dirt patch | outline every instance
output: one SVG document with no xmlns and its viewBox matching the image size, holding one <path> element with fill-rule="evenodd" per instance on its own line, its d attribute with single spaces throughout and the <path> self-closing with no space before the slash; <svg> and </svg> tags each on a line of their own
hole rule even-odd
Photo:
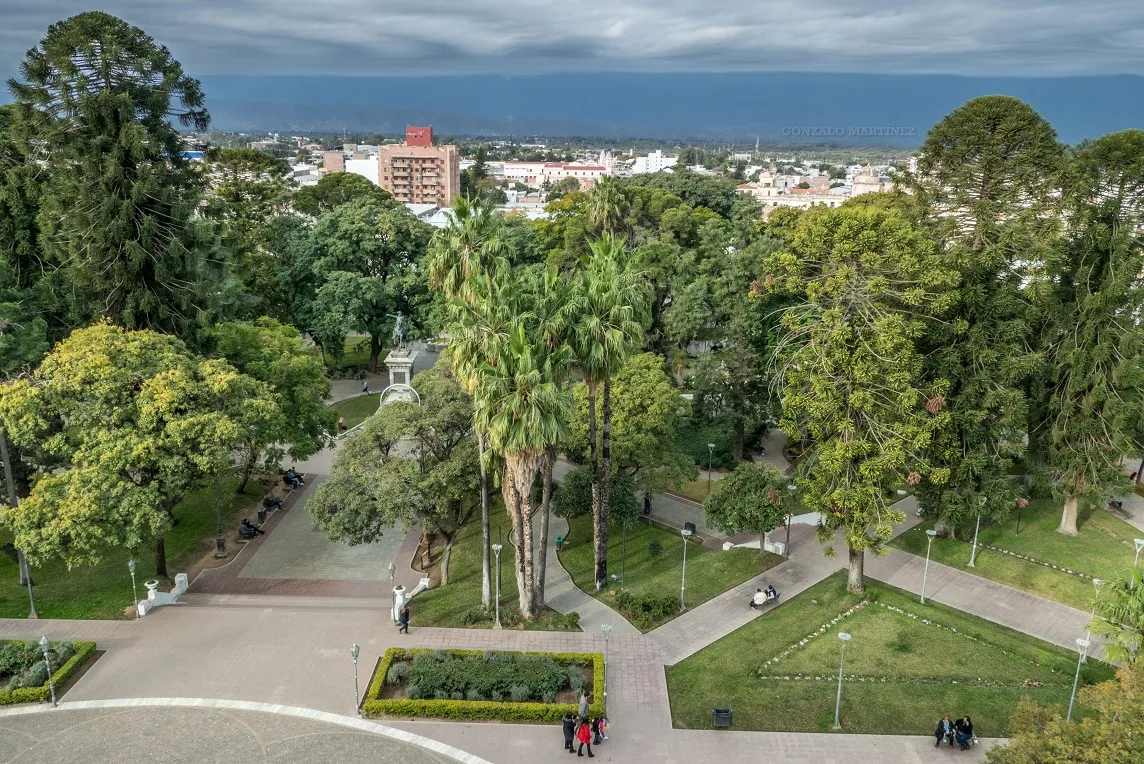
<svg viewBox="0 0 1144 764">
<path fill-rule="evenodd" d="M 186 571 L 189 582 L 193 582 L 203 570 L 221 567 L 230 563 L 246 544 L 246 540 L 240 539 L 236 526 L 225 534 L 226 557 L 217 557 L 216 537 L 210 537 L 204 540 L 201 546 L 202 552 L 198 558 L 179 566 Z M 285 489 L 279 480 L 276 485 L 271 483 L 273 476 L 260 476 L 252 479 L 264 485 L 274 486 L 262 494 L 270 495 L 283 500 L 283 509 L 269 511 L 266 525 L 285 508 L 287 500 L 295 492 Z M 260 498 L 246 507 L 239 515 L 256 518 L 262 499 Z M 255 520 L 256 525 L 263 526 Z"/>
</svg>

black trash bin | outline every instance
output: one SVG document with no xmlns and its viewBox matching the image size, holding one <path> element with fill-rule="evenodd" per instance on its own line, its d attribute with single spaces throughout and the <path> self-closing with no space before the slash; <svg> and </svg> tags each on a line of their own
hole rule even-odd
<svg viewBox="0 0 1144 764">
<path fill-rule="evenodd" d="M 692 522 L 684 522 L 684 529 L 691 532 L 692 534 L 696 533 L 696 524 Z"/>
<path fill-rule="evenodd" d="M 714 728 L 730 728 L 732 725 L 732 709 L 728 708 L 717 708 L 713 710 L 713 719 L 712 723 Z"/>
<path fill-rule="evenodd" d="M 264 523 L 266 520 L 267 512 L 267 508 L 264 506 L 260 506 L 258 510 L 258 519 L 260 523 Z"/>
</svg>

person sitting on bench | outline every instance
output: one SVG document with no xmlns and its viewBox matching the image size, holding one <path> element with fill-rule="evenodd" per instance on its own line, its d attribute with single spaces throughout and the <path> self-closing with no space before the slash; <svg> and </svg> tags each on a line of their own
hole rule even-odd
<svg viewBox="0 0 1144 764">
<path fill-rule="evenodd" d="M 282 509 L 282 499 L 271 495 L 266 495 L 262 501 L 262 505 L 266 510 L 277 509 Z"/>
<path fill-rule="evenodd" d="M 778 594 L 773 585 L 769 585 L 765 592 L 767 596 L 768 601 L 774 601 L 778 599 Z"/>
<path fill-rule="evenodd" d="M 245 518 L 240 522 L 239 529 L 239 533 L 240 537 L 253 539 L 260 534 L 266 533 L 252 524 Z"/>
<path fill-rule="evenodd" d="M 283 477 L 284 483 L 289 485 L 294 489 L 305 485 L 303 478 L 292 467 L 287 470 Z"/>
<path fill-rule="evenodd" d="M 767 603 L 769 598 L 766 592 L 758 588 L 750 603 L 750 608 L 755 609 Z"/>
</svg>

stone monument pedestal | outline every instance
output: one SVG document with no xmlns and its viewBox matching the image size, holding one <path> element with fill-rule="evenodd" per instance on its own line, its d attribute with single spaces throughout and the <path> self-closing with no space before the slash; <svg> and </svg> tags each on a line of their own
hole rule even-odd
<svg viewBox="0 0 1144 764">
<path fill-rule="evenodd" d="M 413 374 L 413 369 L 418 352 L 406 346 L 400 346 L 390 351 L 384 362 L 389 371 L 390 385 L 410 385 Z"/>
</svg>

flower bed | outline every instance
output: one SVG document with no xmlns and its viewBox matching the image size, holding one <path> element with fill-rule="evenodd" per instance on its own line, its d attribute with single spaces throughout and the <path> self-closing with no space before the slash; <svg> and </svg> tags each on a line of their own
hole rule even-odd
<svg viewBox="0 0 1144 764">
<path fill-rule="evenodd" d="M 50 690 L 47 679 L 47 670 L 39 643 L 33 641 L 25 642 L 0 640 L 0 705 L 47 701 L 50 697 Z M 96 642 L 54 642 L 49 646 L 53 653 L 61 659 L 62 664 L 57 666 L 53 656 L 52 683 L 58 688 L 88 660 L 96 649 Z"/>
<path fill-rule="evenodd" d="M 604 660 L 600 653 L 527 653 L 465 650 L 438 650 L 389 648 L 381 659 L 367 691 L 361 710 L 368 716 L 427 717 L 468 720 L 556 722 L 566 713 L 576 713 L 578 690 L 590 690 L 592 695 L 591 715 L 603 714 Z"/>
</svg>

